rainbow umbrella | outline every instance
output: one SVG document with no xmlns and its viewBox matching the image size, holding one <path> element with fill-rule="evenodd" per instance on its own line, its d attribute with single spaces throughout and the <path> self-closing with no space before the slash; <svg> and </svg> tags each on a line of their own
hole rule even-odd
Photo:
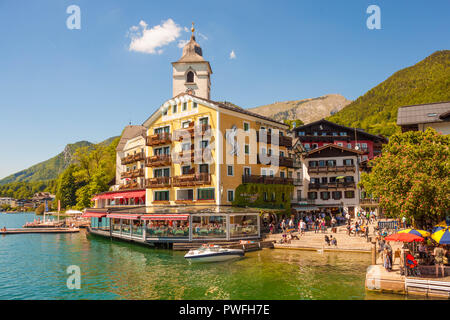
<svg viewBox="0 0 450 320">
<path fill-rule="evenodd" d="M 429 237 L 432 235 L 428 232 L 423 230 L 411 229 L 406 229 L 401 231 L 397 232 L 399 233 L 403 233 L 412 234 L 422 237 Z"/>
<path fill-rule="evenodd" d="M 431 237 L 432 237 L 433 240 L 440 244 L 450 244 L 450 228 L 446 227 L 448 228 L 445 228 L 433 233 Z"/>
</svg>

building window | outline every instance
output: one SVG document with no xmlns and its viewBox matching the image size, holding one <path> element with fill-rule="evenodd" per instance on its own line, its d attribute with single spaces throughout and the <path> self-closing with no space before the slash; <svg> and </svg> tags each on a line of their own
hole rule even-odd
<svg viewBox="0 0 450 320">
<path fill-rule="evenodd" d="M 193 102 L 193 107 L 194 109 L 197 108 L 197 103 L 195 102 Z"/>
<path fill-rule="evenodd" d="M 251 174 L 251 168 L 249 167 L 244 167 L 244 175 L 246 176 L 250 176 Z"/>
<path fill-rule="evenodd" d="M 190 174 L 190 171 L 191 167 L 189 166 L 183 166 L 182 169 L 182 173 L 183 175 Z"/>
<path fill-rule="evenodd" d="M 227 194 L 227 198 L 228 202 L 233 202 L 234 200 L 234 190 L 228 190 Z"/>
<path fill-rule="evenodd" d="M 215 198 L 215 189 L 213 188 L 208 188 L 206 189 L 198 189 L 197 193 L 198 195 L 198 200 L 214 200 Z"/>
<path fill-rule="evenodd" d="M 199 119 L 199 124 L 202 125 L 206 125 L 204 126 L 208 125 L 208 121 L 209 121 L 208 117 L 204 117 L 204 118 Z"/>
<path fill-rule="evenodd" d="M 155 169 L 154 172 L 154 178 L 161 177 L 170 177 L 170 168 L 165 168 L 163 169 Z"/>
<path fill-rule="evenodd" d="M 305 136 L 305 132 L 303 131 L 298 131 L 297 134 L 299 136 Z"/>
<path fill-rule="evenodd" d="M 250 124 L 248 122 L 244 122 L 244 131 L 247 131 L 245 132 L 249 131 L 250 127 Z"/>
<path fill-rule="evenodd" d="M 189 83 L 194 83 L 194 73 L 191 71 L 190 70 L 187 74 L 186 78 L 186 82 Z"/>
<path fill-rule="evenodd" d="M 340 136 L 347 136 L 347 133 L 345 132 L 340 132 Z"/>
<path fill-rule="evenodd" d="M 351 149 L 352 147 L 351 143 L 348 143 L 347 146 L 348 149 Z"/>
<path fill-rule="evenodd" d="M 280 173 L 280 177 L 283 178 L 285 178 L 285 172 L 281 171 Z"/>
<path fill-rule="evenodd" d="M 177 113 L 177 105 L 173 105 L 172 108 L 172 112 L 173 114 Z"/>
<path fill-rule="evenodd" d="M 155 191 L 154 194 L 154 201 L 169 201 L 169 191 Z"/>
<path fill-rule="evenodd" d="M 227 168 L 227 175 L 230 176 L 234 176 L 234 166 L 232 165 L 228 165 Z"/>
<path fill-rule="evenodd" d="M 190 121 L 186 121 L 182 122 L 182 128 L 188 128 L 190 123 Z"/>
<path fill-rule="evenodd" d="M 284 151 L 280 151 L 280 157 L 284 157 L 285 156 Z"/>
<path fill-rule="evenodd" d="M 343 160 L 344 164 L 345 165 L 349 165 L 347 166 L 353 165 L 353 159 L 345 159 Z"/>
<path fill-rule="evenodd" d="M 332 194 L 332 198 L 335 200 L 340 200 L 342 197 L 342 192 L 340 191 L 333 191 Z"/>
<path fill-rule="evenodd" d="M 343 143 L 340 142 L 336 144 L 339 145 L 337 146 L 343 147 Z"/>
<path fill-rule="evenodd" d="M 321 193 L 321 198 L 322 200 L 326 200 L 330 199 L 330 192 L 321 192 L 320 195 Z"/>
<path fill-rule="evenodd" d="M 177 190 L 177 200 L 193 200 L 193 193 L 194 195 L 193 189 L 188 189 L 186 190 Z"/>
<path fill-rule="evenodd" d="M 344 195 L 346 199 L 350 199 L 355 197 L 355 195 L 354 191 L 346 191 L 345 190 Z"/>
<path fill-rule="evenodd" d="M 313 200 L 317 199 L 317 192 L 308 192 L 308 198 L 309 200 Z"/>
<path fill-rule="evenodd" d="M 248 155 L 250 152 L 250 148 L 248 144 L 245 144 L 244 149 L 245 154 Z"/>
<path fill-rule="evenodd" d="M 200 164 L 199 167 L 199 172 L 202 173 L 209 173 L 209 165 L 207 164 Z"/>
<path fill-rule="evenodd" d="M 184 102 L 183 105 L 182 110 L 185 111 L 187 110 L 187 102 Z"/>
</svg>

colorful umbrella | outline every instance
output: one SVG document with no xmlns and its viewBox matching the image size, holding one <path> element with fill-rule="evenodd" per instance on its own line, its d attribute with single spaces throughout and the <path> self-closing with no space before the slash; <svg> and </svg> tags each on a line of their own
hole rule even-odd
<svg viewBox="0 0 450 320">
<path fill-rule="evenodd" d="M 423 237 L 415 235 L 416 234 L 406 233 L 397 233 L 386 237 L 385 240 L 388 241 L 410 242 L 415 242 L 413 241 L 420 242 L 424 241 Z"/>
<path fill-rule="evenodd" d="M 411 229 L 406 229 L 398 232 L 399 233 L 404 233 L 413 234 L 422 237 L 429 237 L 432 235 L 428 232 L 423 230 Z"/>
<path fill-rule="evenodd" d="M 440 244 L 450 244 L 450 228 L 444 228 L 432 234 L 432 236 L 431 236 L 433 240 Z"/>
</svg>

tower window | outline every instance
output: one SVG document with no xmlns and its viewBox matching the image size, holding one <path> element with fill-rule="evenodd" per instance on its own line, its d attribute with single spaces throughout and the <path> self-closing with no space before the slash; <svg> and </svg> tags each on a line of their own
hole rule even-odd
<svg viewBox="0 0 450 320">
<path fill-rule="evenodd" d="M 187 83 L 194 83 L 194 73 L 191 71 L 190 70 L 187 74 L 187 80 L 186 78 Z"/>
</svg>

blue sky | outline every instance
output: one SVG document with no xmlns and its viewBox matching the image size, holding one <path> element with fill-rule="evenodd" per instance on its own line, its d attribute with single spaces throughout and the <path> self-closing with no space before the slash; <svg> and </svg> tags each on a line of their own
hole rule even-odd
<svg viewBox="0 0 450 320">
<path fill-rule="evenodd" d="M 205 58 L 210 61 L 214 73 L 212 79 L 212 100 L 227 100 L 244 107 L 251 107 L 279 101 L 309 98 L 331 93 L 339 93 L 350 99 L 355 99 L 400 69 L 414 64 L 437 50 L 450 49 L 450 4 L 448 0 L 424 1 L 336 0 L 324 1 L 213 1 L 144 1 L 96 0 L 46 1 L 0 0 L 0 123 L 1 137 L 0 178 L 56 155 L 66 144 L 82 140 L 98 142 L 120 133 L 127 123 L 140 124 L 171 95 L 171 63 L 180 57 L 179 41 L 188 39 L 190 34 L 183 29 L 196 22 L 197 40 L 202 46 Z M 175 40 L 157 49 L 163 51 L 152 54 L 130 50 L 130 28 L 144 20 L 149 30 L 169 19 L 181 30 Z M 381 30 L 369 30 L 366 26 L 367 6 L 377 4 L 381 10 Z M 81 30 L 69 30 L 66 26 L 68 5 L 78 5 L 81 10 Z M 230 59 L 231 50 L 235 52 L 236 58 Z"/>
</svg>

